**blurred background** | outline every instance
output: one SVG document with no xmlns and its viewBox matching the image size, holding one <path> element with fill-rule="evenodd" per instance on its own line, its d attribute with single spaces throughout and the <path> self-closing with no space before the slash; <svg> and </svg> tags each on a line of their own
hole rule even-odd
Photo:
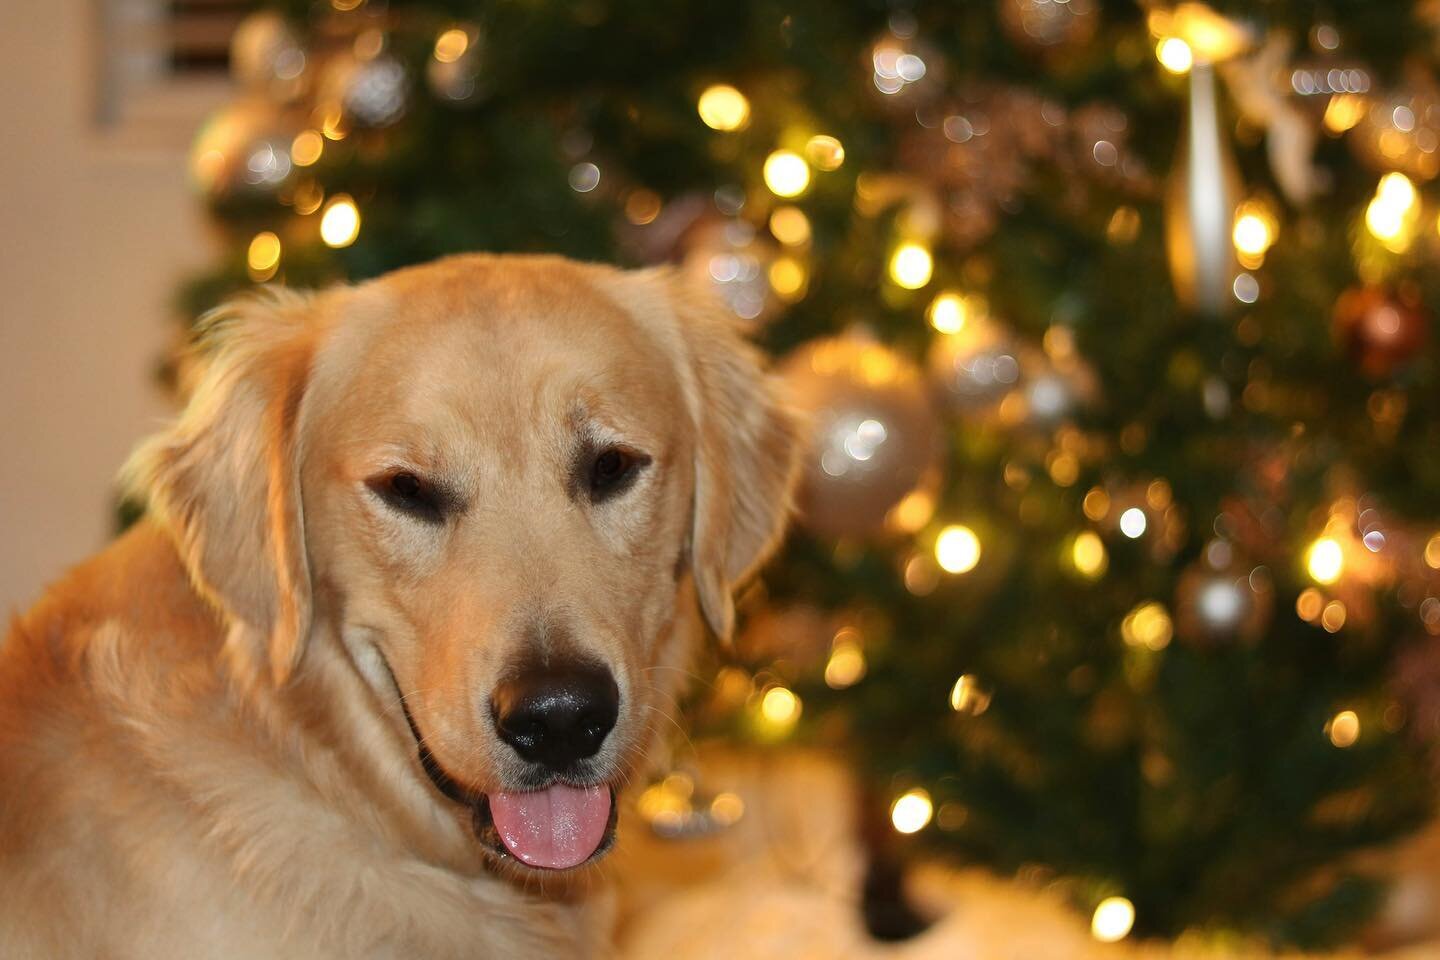
<svg viewBox="0 0 1440 960">
<path fill-rule="evenodd" d="M 984 0 L 974 3 L 770 0 L 662 6 L 631 0 L 171 0 L 29 1 L 0 44 L 10 141 L 0 156 L 4 481 L 0 602 L 17 606 L 124 522 L 109 481 L 130 445 L 179 400 L 168 361 L 194 316 L 254 284 L 327 285 L 461 250 L 547 251 L 635 266 L 671 262 L 711 288 L 775 362 L 814 424 L 796 528 L 780 556 L 743 595 L 736 646 L 707 652 L 668 768 L 638 796 L 635 816 L 662 862 L 691 864 L 643 888 L 668 905 L 630 924 L 633 956 L 697 953 L 686 932 L 713 922 L 718 942 L 747 929 L 774 954 L 861 954 L 891 940 L 909 956 L 1084 956 L 1092 950 L 1234 957 L 1297 949 L 1440 951 L 1440 836 L 1433 827 L 1440 714 L 1440 374 L 1433 330 L 1440 256 L 1440 2 L 1412 0 L 1355 3 Z"/>
</svg>

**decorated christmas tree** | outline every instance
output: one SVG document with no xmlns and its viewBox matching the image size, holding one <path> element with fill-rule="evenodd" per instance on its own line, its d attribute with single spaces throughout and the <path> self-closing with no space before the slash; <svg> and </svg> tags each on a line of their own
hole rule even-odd
<svg viewBox="0 0 1440 960">
<path fill-rule="evenodd" d="M 962 4 L 766 0 L 660 5 L 629 0 L 307 1 L 266 4 L 237 33 L 231 62 L 243 93 L 196 137 L 193 174 L 229 244 L 224 259 L 186 290 L 190 315 L 253 283 L 321 286 L 464 250 L 544 251 L 635 266 L 672 262 L 713 288 L 777 362 L 814 426 L 799 519 L 784 553 L 742 597 L 743 628 L 735 649 L 716 652 L 694 710 L 696 733 L 829 744 L 853 760 L 899 849 L 1056 881 L 1106 939 L 1136 932 L 1320 944 L 1352 935 L 1381 902 L 1383 877 L 1356 875 L 1350 855 L 1417 828 L 1435 797 L 1427 754 L 1440 722 L 1440 387 L 1431 330 L 1440 247 L 1433 180 L 1440 171 L 1440 7 L 1431 2 L 1151 4 L 1120 0 L 999 0 Z M 655 796 L 648 808 L 674 818 L 680 799 Z"/>
</svg>

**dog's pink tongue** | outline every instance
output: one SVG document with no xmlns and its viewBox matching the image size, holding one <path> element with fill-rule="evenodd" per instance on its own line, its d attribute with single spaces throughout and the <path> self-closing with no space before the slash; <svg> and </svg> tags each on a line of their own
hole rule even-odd
<svg viewBox="0 0 1440 960">
<path fill-rule="evenodd" d="M 490 794 L 490 807 L 493 821 L 504 845 L 516 858 L 531 866 L 553 869 L 566 869 L 583 863 L 595 852 L 603 839 L 610 815 L 611 797 L 609 788 L 604 786 L 580 788 L 557 784 L 543 790 L 523 792 L 498 792 Z"/>
</svg>

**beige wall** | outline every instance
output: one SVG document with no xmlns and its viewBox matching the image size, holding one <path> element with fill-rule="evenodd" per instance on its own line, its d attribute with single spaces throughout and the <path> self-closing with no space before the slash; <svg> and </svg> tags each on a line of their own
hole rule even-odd
<svg viewBox="0 0 1440 960">
<path fill-rule="evenodd" d="M 171 300 L 178 278 L 210 255 L 199 203 L 185 183 L 182 146 L 139 146 L 123 132 L 98 132 L 91 123 L 92 5 L 88 0 L 5 0 L 4 30 L 0 30 L 0 394 L 0 617 L 29 603 L 43 585 L 105 542 L 112 526 L 111 479 L 132 444 L 167 412 L 167 402 L 152 381 L 152 367 L 173 333 Z"/>
</svg>

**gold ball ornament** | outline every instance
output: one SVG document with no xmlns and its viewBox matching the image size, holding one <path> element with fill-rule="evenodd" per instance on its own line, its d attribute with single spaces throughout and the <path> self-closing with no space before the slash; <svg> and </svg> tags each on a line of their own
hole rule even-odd
<svg viewBox="0 0 1440 960">
<path fill-rule="evenodd" d="M 883 346 L 856 335 L 814 341 L 795 350 L 780 366 L 798 406 L 809 416 L 812 431 L 803 473 L 800 522 L 812 532 L 829 537 L 863 537 L 881 532 L 890 509 L 934 474 L 940 449 L 940 425 L 922 374 L 913 363 Z"/>
<path fill-rule="evenodd" d="M 1089 41 L 1095 35 L 1099 19 L 1095 3 L 1090 0 L 999 0 L 999 18 L 1006 35 L 1020 48 L 1033 52 L 1047 52 L 1077 47 Z"/>
<path fill-rule="evenodd" d="M 781 258 L 779 246 L 743 219 L 706 218 L 694 223 L 682 241 L 685 251 L 682 268 L 701 282 L 708 282 L 722 300 L 739 319 L 761 326 L 776 315 L 788 300 L 803 292 L 804 266 L 796 259 L 786 258 L 801 274 L 802 287 L 786 286 L 784 299 L 777 290 L 775 281 L 789 279 L 776 277 L 775 265 Z"/>
<path fill-rule="evenodd" d="M 303 88 L 302 79 L 307 63 L 305 54 L 296 36 L 283 16 L 274 11 L 262 10 L 246 16 L 236 28 L 230 43 L 230 74 L 240 86 L 250 92 L 288 101 L 299 95 Z"/>
</svg>

